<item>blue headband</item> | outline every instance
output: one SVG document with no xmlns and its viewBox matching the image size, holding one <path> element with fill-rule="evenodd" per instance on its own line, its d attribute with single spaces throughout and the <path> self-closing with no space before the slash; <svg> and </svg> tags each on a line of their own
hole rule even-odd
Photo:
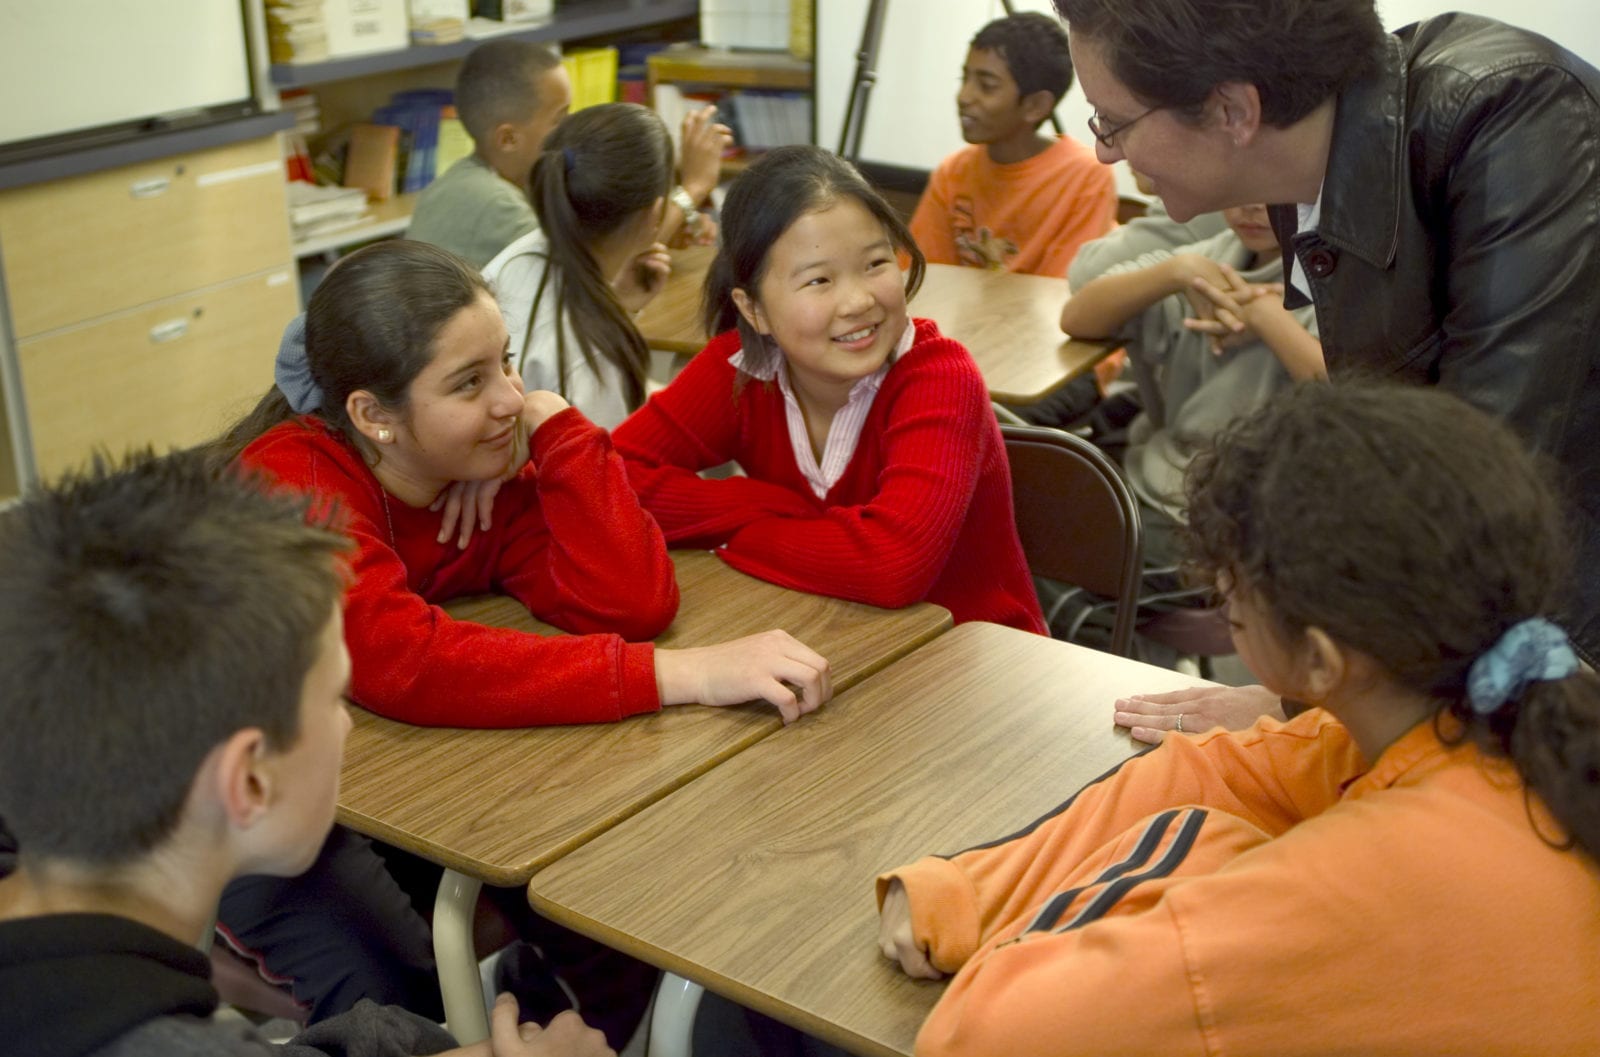
<svg viewBox="0 0 1600 1057">
<path fill-rule="evenodd" d="M 314 379 L 309 365 L 305 339 L 305 317 L 303 313 L 294 318 L 285 328 L 275 362 L 274 377 L 277 387 L 285 396 L 292 410 L 298 414 L 307 414 L 322 409 L 323 392 Z"/>
<path fill-rule="evenodd" d="M 1481 715 L 1491 714 L 1508 701 L 1518 699 L 1532 682 L 1562 680 L 1577 672 L 1579 663 L 1566 634 L 1559 626 L 1544 618 L 1536 617 L 1524 620 L 1506 630 L 1497 642 L 1475 660 L 1469 670 L 1467 680 L 1468 699 L 1473 711 Z"/>
</svg>

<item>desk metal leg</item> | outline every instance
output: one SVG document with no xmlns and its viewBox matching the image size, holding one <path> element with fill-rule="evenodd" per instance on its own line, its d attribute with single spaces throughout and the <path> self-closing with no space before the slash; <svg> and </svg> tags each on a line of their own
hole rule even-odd
<svg viewBox="0 0 1600 1057">
<path fill-rule="evenodd" d="M 489 1038 L 487 1013 L 474 945 L 473 924 L 476 904 L 482 882 L 446 868 L 442 876 L 436 898 L 432 928 L 434 949 L 443 1005 L 448 1028 L 462 1046 L 470 1045 Z"/>
<path fill-rule="evenodd" d="M 648 1057 L 692 1057 L 692 1036 L 695 1016 L 704 991 L 704 987 L 666 971 L 658 985 L 654 1003 L 648 1047 Z"/>
</svg>

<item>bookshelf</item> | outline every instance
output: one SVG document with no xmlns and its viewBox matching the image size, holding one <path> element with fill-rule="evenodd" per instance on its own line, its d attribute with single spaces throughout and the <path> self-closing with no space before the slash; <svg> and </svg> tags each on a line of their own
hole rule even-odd
<svg viewBox="0 0 1600 1057">
<path fill-rule="evenodd" d="M 652 96 L 659 83 L 688 84 L 730 88 L 759 88 L 779 90 L 811 91 L 813 86 L 813 63 L 779 52 L 738 51 L 683 45 L 670 47 L 650 56 L 647 61 L 647 82 Z"/>
<path fill-rule="evenodd" d="M 367 216 L 358 224 L 294 241 L 292 248 L 296 259 L 312 257 L 360 242 L 402 234 L 409 225 L 419 193 L 398 194 L 385 201 L 369 202 Z"/>
<path fill-rule="evenodd" d="M 324 132 L 350 124 L 370 121 L 371 115 L 397 91 L 427 87 L 452 88 L 462 59 L 476 46 L 490 39 L 513 39 L 552 44 L 610 39 L 648 30 L 660 31 L 679 28 L 690 34 L 699 10 L 698 0 L 562 0 L 550 21 L 517 25 L 495 34 L 443 45 L 423 45 L 308 64 L 271 64 L 264 66 L 264 78 L 274 90 L 310 87 L 317 95 Z M 368 217 L 357 225 L 294 241 L 291 252 L 302 262 L 364 241 L 401 234 L 407 228 L 417 194 L 399 194 L 390 199 L 370 204 Z"/>
<path fill-rule="evenodd" d="M 656 106 L 658 86 L 673 85 L 691 91 L 737 91 L 747 89 L 812 93 L 814 85 L 813 62 L 781 52 L 736 50 L 689 45 L 675 45 L 649 56 L 646 61 L 648 98 Z M 723 166 L 723 180 L 731 179 L 749 165 L 753 158 L 747 154 L 725 159 Z M 814 110 L 806 140 L 816 142 Z"/>
<path fill-rule="evenodd" d="M 497 34 L 493 39 L 509 38 L 546 43 L 615 35 L 698 15 L 698 0 L 569 0 L 558 5 L 551 20 Z M 306 64 L 272 64 L 268 70 L 271 82 L 276 88 L 309 87 L 461 60 L 486 37 L 442 45 L 428 45 Z"/>
</svg>

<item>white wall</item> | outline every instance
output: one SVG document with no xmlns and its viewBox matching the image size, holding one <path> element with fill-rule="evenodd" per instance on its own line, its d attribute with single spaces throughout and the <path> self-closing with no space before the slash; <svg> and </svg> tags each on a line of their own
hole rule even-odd
<svg viewBox="0 0 1600 1057">
<path fill-rule="evenodd" d="M 984 23 L 1005 13 L 999 0 L 890 0 L 878 69 L 879 79 L 872 92 L 862 144 L 861 160 L 928 169 L 962 145 L 956 119 L 955 96 L 968 42 Z M 1600 67 L 1600 0 L 1454 0 L 1378 0 L 1385 24 L 1394 28 L 1450 9 L 1493 16 L 1541 32 Z M 837 148 L 868 0 L 817 0 L 817 95 L 819 144 Z M 1068 133 L 1091 144 L 1086 122 L 1091 112 L 1076 84 L 1057 110 Z M 1054 12 L 1049 0 L 1013 0 L 1014 9 Z M 1124 165 L 1118 183 L 1132 190 Z"/>
</svg>

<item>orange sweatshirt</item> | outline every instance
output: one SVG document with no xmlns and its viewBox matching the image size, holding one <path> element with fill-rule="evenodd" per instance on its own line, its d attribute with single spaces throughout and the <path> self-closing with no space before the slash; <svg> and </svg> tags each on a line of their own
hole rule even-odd
<svg viewBox="0 0 1600 1057">
<path fill-rule="evenodd" d="M 991 161 L 984 145 L 971 145 L 950 156 L 935 170 L 911 220 L 911 232 L 929 262 L 982 267 L 1062 277 L 1082 244 L 1107 234 L 1115 225 L 1117 196 L 1111 168 L 1099 163 L 1092 150 L 1070 137 L 1062 136 L 1050 148 L 1024 161 L 1001 166 Z"/>
<path fill-rule="evenodd" d="M 1285 724 L 1265 719 L 1249 731 L 1174 738 L 1083 790 L 1057 813 L 1013 839 L 948 858 L 926 858 L 878 880 L 880 894 L 896 875 L 907 886 L 916 937 L 928 945 L 934 966 L 957 975 L 917 1037 L 917 1054 L 1253 1055 L 1592 1054 L 1600 1051 L 1600 868 L 1582 853 L 1555 850 L 1542 841 L 1529 821 L 1530 809 L 1545 834 L 1561 835 L 1541 806 L 1527 804 L 1515 771 L 1470 745 L 1445 747 L 1426 722 L 1397 740 L 1369 770 L 1345 729 L 1325 712 L 1310 711 Z"/>
</svg>

